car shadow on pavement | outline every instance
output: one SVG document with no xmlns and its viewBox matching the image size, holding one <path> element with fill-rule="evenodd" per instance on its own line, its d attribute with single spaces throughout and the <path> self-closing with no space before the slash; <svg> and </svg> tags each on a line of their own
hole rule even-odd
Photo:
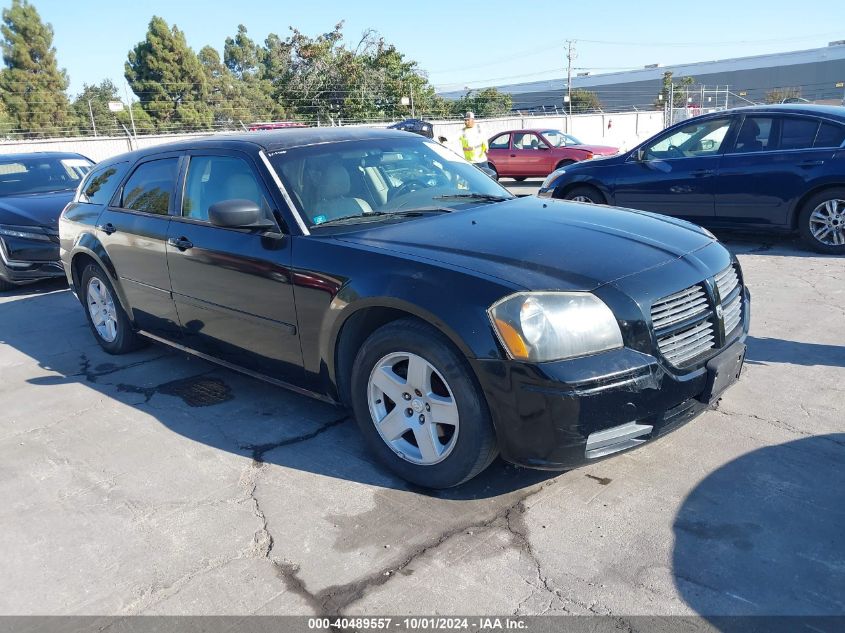
<svg viewBox="0 0 845 633">
<path fill-rule="evenodd" d="M 484 473 L 464 485 L 443 492 L 413 488 L 375 462 L 348 411 L 288 391 L 157 344 L 124 356 L 108 356 L 96 343 L 79 304 L 70 291 L 48 292 L 49 284 L 41 288 L 32 285 L 29 296 L 22 290 L 0 304 L 0 344 L 12 347 L 0 357 L 0 370 L 7 385 L 20 384 L 20 398 L 51 399 L 69 391 L 50 390 L 57 385 L 83 385 L 106 397 L 154 417 L 162 426 L 191 440 L 258 462 L 383 488 L 410 491 L 445 500 L 489 499 L 523 490 L 560 474 L 517 468 L 497 459 Z M 82 409 L 103 397 L 86 397 L 84 392 L 72 388 L 73 402 L 61 407 L 61 416 L 74 415 L 74 405 Z M 55 421 L 46 418 L 37 422 L 40 427 Z M 134 423 L 145 418 L 129 414 Z"/>
<path fill-rule="evenodd" d="M 684 501 L 674 521 L 673 577 L 678 591 L 697 613 L 706 616 L 783 615 L 808 616 L 842 616 L 845 611 L 845 539 L 841 538 L 845 514 L 845 433 L 808 437 L 778 445 L 759 448 L 728 463 L 704 478 Z M 715 617 L 712 624 L 719 630 L 732 631 L 749 622 L 731 622 Z"/>
<path fill-rule="evenodd" d="M 713 233 L 734 255 L 757 255 L 774 256 L 830 258 L 842 258 L 837 255 L 829 255 L 816 252 L 804 244 L 798 235 L 735 230 L 713 229 Z"/>
<path fill-rule="evenodd" d="M 845 367 L 845 346 L 810 343 L 773 338 L 749 336 L 747 340 L 748 349 L 746 359 L 749 364 L 784 363 L 808 366 L 818 365 L 836 367 Z"/>
</svg>

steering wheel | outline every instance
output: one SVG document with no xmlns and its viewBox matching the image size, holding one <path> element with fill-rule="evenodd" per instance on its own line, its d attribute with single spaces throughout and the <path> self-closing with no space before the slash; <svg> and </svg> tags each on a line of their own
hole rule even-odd
<svg viewBox="0 0 845 633">
<path fill-rule="evenodd" d="M 676 157 L 684 157 L 687 155 L 679 147 L 672 145 L 668 145 L 667 151 Z"/>
<path fill-rule="evenodd" d="M 411 180 L 404 183 L 396 189 L 389 195 L 389 199 L 400 197 L 409 193 L 423 189 L 427 187 L 425 183 L 419 180 Z"/>
</svg>

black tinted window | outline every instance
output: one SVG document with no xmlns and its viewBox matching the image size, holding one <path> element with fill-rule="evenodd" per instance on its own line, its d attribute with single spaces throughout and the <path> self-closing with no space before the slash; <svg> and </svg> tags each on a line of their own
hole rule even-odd
<svg viewBox="0 0 845 633">
<path fill-rule="evenodd" d="M 87 177 L 83 185 L 77 202 L 83 203 L 96 204 L 108 204 L 117 188 L 128 167 L 128 163 L 118 163 L 93 170 Z"/>
<path fill-rule="evenodd" d="M 815 140 L 814 147 L 840 147 L 845 141 L 845 127 L 839 125 L 827 123 L 822 123 L 820 127 Z"/>
<path fill-rule="evenodd" d="M 174 189 L 178 168 L 178 158 L 169 158 L 145 163 L 139 166 L 128 180 L 123 191 L 122 207 L 148 213 L 163 215 L 168 213 L 169 201 Z"/>
<path fill-rule="evenodd" d="M 812 148 L 818 126 L 818 121 L 810 119 L 786 118 L 782 120 L 781 138 L 779 148 L 780 150 Z"/>
<path fill-rule="evenodd" d="M 774 149 L 770 142 L 770 138 L 773 120 L 769 117 L 746 117 L 738 134 L 735 144 L 735 152 L 746 153 L 764 151 L 768 149 Z"/>
</svg>

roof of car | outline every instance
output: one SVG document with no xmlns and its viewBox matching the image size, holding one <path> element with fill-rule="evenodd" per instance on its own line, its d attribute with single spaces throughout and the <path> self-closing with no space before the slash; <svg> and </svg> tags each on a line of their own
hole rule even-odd
<svg viewBox="0 0 845 633">
<path fill-rule="evenodd" d="M 157 153 L 174 152 L 190 149 L 213 148 L 253 149 L 260 148 L 270 153 L 278 151 L 319 144 L 390 138 L 396 139 L 423 138 L 403 131 L 368 127 L 311 127 L 256 131 L 243 133 L 224 133 L 156 145 L 105 159 L 102 164 L 126 161 Z"/>
<path fill-rule="evenodd" d="M 40 152 L 5 153 L 0 154 L 0 160 L 6 161 L 13 160 L 23 160 L 29 158 L 82 158 L 88 160 L 88 158 L 78 153 L 70 152 L 44 151 Z"/>
<path fill-rule="evenodd" d="M 783 113 L 806 114 L 821 116 L 845 120 L 845 107 L 832 105 L 823 105 L 799 103 L 791 103 L 787 104 L 777 104 L 745 106 L 733 109 L 727 112 L 774 112 Z"/>
</svg>

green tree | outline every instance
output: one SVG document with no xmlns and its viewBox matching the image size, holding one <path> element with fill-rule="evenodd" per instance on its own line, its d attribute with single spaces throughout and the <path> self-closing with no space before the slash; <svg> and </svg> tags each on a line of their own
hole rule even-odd
<svg viewBox="0 0 845 633">
<path fill-rule="evenodd" d="M 11 7 L 3 10 L 1 31 L 3 38 L 1 45 L 5 67 L 0 73 L 0 93 L 5 110 L 15 127 L 26 134 L 32 136 L 60 134 L 74 123 L 65 91 L 69 85 L 65 71 L 58 67 L 53 40 L 54 31 L 51 25 L 43 23 L 35 7 L 25 0 L 12 0 Z"/>
<path fill-rule="evenodd" d="M 663 81 L 660 97 L 655 103 L 655 108 L 662 109 L 672 98 L 673 103 L 671 107 L 680 108 L 687 106 L 687 96 L 689 89 L 695 82 L 693 78 L 688 76 L 684 77 L 678 82 L 673 82 L 673 73 L 670 71 L 665 71 L 663 77 Z"/>
<path fill-rule="evenodd" d="M 498 89 L 492 87 L 476 91 L 470 90 L 463 96 L 452 103 L 452 115 L 462 117 L 466 111 L 471 111 L 478 117 L 493 117 L 507 115 L 512 110 L 512 98 L 510 94 L 500 92 Z"/>
<path fill-rule="evenodd" d="M 82 92 L 78 94 L 71 104 L 72 109 L 78 122 L 79 133 L 84 135 L 93 134 L 94 130 L 91 121 L 93 115 L 94 125 L 99 135 L 108 135 L 123 134 L 115 114 L 109 110 L 108 103 L 112 101 L 120 101 L 118 89 L 111 80 L 105 79 L 100 84 L 92 85 L 84 84 Z"/>
<path fill-rule="evenodd" d="M 571 96 L 572 113 L 583 113 L 600 112 L 602 109 L 602 104 L 597 93 L 584 89 L 572 89 Z M 564 103 L 564 109 L 568 109 L 566 103 Z"/>
<path fill-rule="evenodd" d="M 150 22 L 145 39 L 137 44 L 128 54 L 128 60 L 125 64 L 125 77 L 140 101 L 142 107 L 159 128 L 165 130 L 184 130 L 207 129 L 212 125 L 213 114 L 208 102 L 208 83 L 203 67 L 194 51 L 187 45 L 184 33 L 175 26 L 171 27 L 160 17 L 154 16 Z"/>
<path fill-rule="evenodd" d="M 229 80 L 232 89 L 229 97 L 231 109 L 230 119 L 240 121 L 273 120 L 284 116 L 284 109 L 274 100 L 274 84 L 267 78 L 264 60 L 267 53 L 263 48 L 248 37 L 247 30 L 243 25 L 239 25 L 235 38 L 227 38 L 224 45 L 223 64 L 231 76 Z"/>
</svg>

